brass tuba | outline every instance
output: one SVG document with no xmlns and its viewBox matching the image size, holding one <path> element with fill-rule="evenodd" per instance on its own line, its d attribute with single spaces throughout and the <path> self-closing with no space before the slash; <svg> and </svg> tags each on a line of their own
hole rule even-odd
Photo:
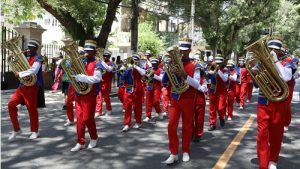
<svg viewBox="0 0 300 169">
<path fill-rule="evenodd" d="M 283 101 L 288 97 L 289 93 L 289 89 L 287 84 L 280 77 L 275 66 L 274 61 L 267 46 L 267 44 L 268 40 L 272 38 L 271 36 L 265 36 L 247 47 L 246 48 L 247 51 L 253 53 L 253 55 L 247 58 L 246 64 L 246 68 L 259 87 L 263 93 L 267 98 L 269 100 L 273 102 L 278 102 Z"/>
<path fill-rule="evenodd" d="M 3 47 L 6 48 L 12 52 L 12 54 L 8 56 L 7 61 L 7 62 L 14 73 L 15 73 L 28 70 L 31 66 L 30 67 L 29 63 L 18 44 L 20 42 L 21 38 L 20 36 L 16 37 L 15 37 L 7 41 L 2 44 Z M 34 73 L 34 75 L 27 76 L 22 78 L 19 78 L 20 82 L 26 86 L 32 86 L 36 83 L 37 79 L 37 77 Z"/>
<path fill-rule="evenodd" d="M 75 80 L 74 76 L 78 74 L 82 74 L 87 75 L 87 73 L 84 65 L 82 61 L 82 57 L 80 57 L 80 55 L 78 51 L 78 45 L 74 42 L 71 43 L 59 49 L 65 52 L 69 58 L 66 58 L 61 61 L 61 66 L 67 75 L 70 81 L 76 92 L 82 95 L 84 95 L 90 92 L 92 88 L 92 85 L 86 83 L 78 82 Z"/>
<path fill-rule="evenodd" d="M 177 76 L 176 74 L 179 70 L 183 70 L 183 65 L 181 61 L 181 55 L 177 46 L 174 46 L 167 48 L 166 53 L 163 58 L 163 62 L 164 68 L 167 74 L 172 85 L 172 91 L 177 92 L 175 93 L 180 94 L 188 90 L 189 86 L 185 81 L 185 79 L 181 79 L 183 78 Z"/>
</svg>

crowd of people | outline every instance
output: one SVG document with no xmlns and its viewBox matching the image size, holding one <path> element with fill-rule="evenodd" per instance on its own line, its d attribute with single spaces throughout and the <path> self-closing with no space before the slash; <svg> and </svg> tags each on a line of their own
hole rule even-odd
<svg viewBox="0 0 300 169">
<path fill-rule="evenodd" d="M 64 125 L 69 126 L 76 123 L 77 135 L 77 143 L 70 151 L 78 151 L 85 148 L 85 127 L 87 127 L 90 137 L 88 148 L 96 147 L 98 140 L 95 119 L 109 117 L 113 110 L 110 97 L 113 82 L 117 82 L 119 100 L 123 105 L 124 118 L 122 131 L 127 132 L 132 128 L 137 129 L 154 118 L 162 120 L 169 117 L 168 134 L 170 155 L 164 163 L 172 164 L 178 161 L 179 143 L 177 131 L 180 120 L 182 116 L 182 149 L 184 162 L 190 161 L 190 145 L 191 141 L 199 142 L 204 132 L 204 123 L 206 100 L 208 100 L 209 114 L 209 122 L 208 131 L 214 131 L 218 126 L 224 127 L 227 122 L 235 118 L 234 110 L 235 104 L 242 111 L 247 103 L 251 101 L 253 86 L 261 88 L 262 86 L 257 85 L 246 66 L 247 58 L 243 57 L 238 58 L 237 64 L 232 59 L 226 60 L 222 53 L 215 56 L 209 56 L 206 62 L 202 61 L 199 54 L 191 55 L 191 39 L 182 39 L 179 43 L 177 48 L 172 49 L 182 58 L 176 58 L 169 53 L 169 61 L 166 55 L 153 56 L 151 51 L 136 53 L 122 61 L 119 56 L 115 61 L 111 59 L 111 52 L 105 50 L 102 59 L 97 58 L 96 41 L 86 40 L 84 47 L 78 47 L 78 53 L 84 56 L 82 61 L 85 66 L 86 74 L 77 74 L 73 76 L 76 82 L 91 84 L 91 90 L 86 94 L 80 94 L 75 89 L 69 78 L 60 65 L 61 61 L 57 62 L 57 66 L 54 83 L 52 89 L 57 90 L 58 85 L 62 82 L 62 88 L 65 98 L 65 108 L 68 119 Z M 289 86 L 289 95 L 284 101 L 276 102 L 270 101 L 260 89 L 258 98 L 257 115 L 258 132 L 257 137 L 257 151 L 261 169 L 269 168 L 274 169 L 278 160 L 285 125 L 287 128 L 291 121 L 291 103 L 295 81 L 298 76 L 297 68 L 298 60 L 287 52 L 280 39 L 272 39 L 267 44 L 279 77 Z M 35 139 L 39 137 L 39 131 L 38 111 L 36 107 L 38 87 L 42 78 L 41 69 L 41 58 L 37 53 L 40 43 L 32 39 L 28 44 L 28 61 L 31 66 L 29 70 L 16 73 L 16 77 L 23 78 L 36 73 L 38 80 L 33 86 L 20 85 L 12 96 L 8 104 L 9 113 L 14 129 L 9 138 L 11 142 L 22 132 L 18 122 L 17 105 L 24 101 L 29 111 L 31 130 L 30 139 Z M 142 120 L 143 104 L 145 105 L 145 118 Z M 75 102 L 76 122 L 75 122 L 73 101 Z M 131 122 L 133 112 L 135 123 Z M 102 105 L 105 101 L 105 111 Z M 151 109 L 154 107 L 155 113 Z"/>
</svg>

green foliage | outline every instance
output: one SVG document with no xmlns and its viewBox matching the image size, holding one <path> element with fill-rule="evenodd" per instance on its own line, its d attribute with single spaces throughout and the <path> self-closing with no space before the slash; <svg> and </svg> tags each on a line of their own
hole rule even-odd
<svg viewBox="0 0 300 169">
<path fill-rule="evenodd" d="M 155 31 L 151 22 L 142 22 L 144 23 L 139 23 L 138 32 L 139 30 L 138 39 L 138 47 L 139 51 L 143 51 L 150 50 L 153 54 L 154 57 L 164 49 L 165 45 L 164 39 L 160 38 L 158 34 Z"/>
<path fill-rule="evenodd" d="M 4 12 L 5 16 L 5 21 L 11 24 L 13 24 L 17 25 L 27 20 L 33 20 L 37 18 L 41 18 L 43 13 L 45 12 L 39 5 L 35 0 L 4 0 L 2 1 L 1 2 L 2 12 Z"/>
</svg>

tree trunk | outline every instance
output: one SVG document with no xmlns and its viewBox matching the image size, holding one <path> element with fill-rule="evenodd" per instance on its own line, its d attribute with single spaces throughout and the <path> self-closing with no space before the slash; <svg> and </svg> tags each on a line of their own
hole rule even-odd
<svg viewBox="0 0 300 169">
<path fill-rule="evenodd" d="M 105 48 L 107 43 L 108 37 L 111 31 L 112 24 L 115 18 L 116 13 L 118 6 L 122 0 L 110 0 L 108 4 L 108 6 L 106 12 L 106 17 L 104 22 L 103 22 L 101 30 L 97 38 L 96 39 L 97 42 L 99 47 Z"/>
<path fill-rule="evenodd" d="M 75 18 L 71 16 L 71 14 L 65 11 L 60 10 L 52 6 L 45 1 L 43 0 L 37 0 L 37 1 L 40 5 L 43 8 L 54 16 L 60 23 L 70 34 L 74 40 L 81 40 L 79 41 L 85 40 L 88 36 L 82 24 L 78 23 L 76 19 Z"/>
<path fill-rule="evenodd" d="M 133 52 L 137 52 L 138 46 L 138 24 L 139 10 L 138 8 L 139 0 L 132 0 L 132 10 L 131 27 L 131 49 Z"/>
</svg>

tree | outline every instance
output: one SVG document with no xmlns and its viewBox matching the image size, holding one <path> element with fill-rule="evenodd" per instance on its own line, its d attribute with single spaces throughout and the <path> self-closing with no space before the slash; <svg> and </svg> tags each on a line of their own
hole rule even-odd
<svg viewBox="0 0 300 169">
<path fill-rule="evenodd" d="M 57 0 L 15 0 L 11 0 L 4 3 L 9 4 L 20 4 L 19 9 L 21 9 L 23 14 L 27 12 L 32 14 L 28 14 L 28 16 L 34 16 L 35 12 L 35 9 L 43 9 L 45 10 L 54 16 L 71 36 L 75 40 L 80 40 L 80 44 L 82 45 L 85 39 L 96 39 L 99 46 L 101 47 L 105 47 L 107 42 L 108 37 L 111 30 L 111 26 L 115 17 L 116 11 L 119 5 L 122 0 L 111 0 L 107 1 L 95 0 L 63 0 L 65 1 Z M 27 14 L 20 18 L 24 19 L 28 19 Z M 102 27 L 98 35 L 94 34 Z M 14 13 L 12 9 L 11 17 Z"/>
<path fill-rule="evenodd" d="M 155 56 L 163 50 L 164 50 L 165 46 L 165 43 L 163 39 L 159 37 L 156 33 L 152 23 L 150 22 L 142 22 L 144 23 L 140 23 L 138 29 L 139 32 L 138 37 L 138 42 L 139 40 L 138 47 L 139 51 L 143 51 L 150 50 L 153 54 L 153 56 Z"/>
</svg>

